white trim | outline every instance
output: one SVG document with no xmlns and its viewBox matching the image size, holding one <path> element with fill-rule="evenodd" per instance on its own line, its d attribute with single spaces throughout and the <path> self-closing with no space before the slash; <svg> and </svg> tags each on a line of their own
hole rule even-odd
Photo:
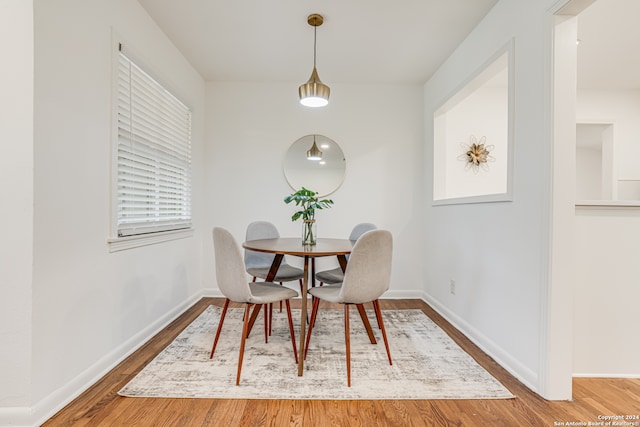
<svg viewBox="0 0 640 427">
<path fill-rule="evenodd" d="M 110 252 L 115 252 L 140 247 L 164 242 L 193 237 L 194 233 L 194 228 L 177 230 L 162 232 L 116 238 L 111 238 L 107 239 Z"/>
<path fill-rule="evenodd" d="M 553 44 L 554 38 L 553 33 L 555 29 L 554 14 L 560 7 L 557 3 L 553 10 L 548 12 L 548 28 L 545 32 L 544 73 L 544 101 L 547 113 L 544 118 L 544 133 L 550 141 L 550 145 L 543 146 L 542 158 L 548 161 L 542 161 L 541 165 L 545 168 L 542 175 L 546 179 L 545 186 L 547 197 L 542 199 L 540 208 L 541 216 L 541 239 L 539 267 L 540 274 L 540 292 L 539 322 L 540 328 L 538 339 L 539 357 L 538 369 L 539 377 L 537 385 L 542 394 L 548 389 L 549 361 L 548 351 L 549 347 L 549 323 L 548 314 L 550 303 L 549 298 L 551 283 L 551 278 L 552 216 L 552 205 L 551 198 L 553 187 L 553 157 L 552 148 L 554 132 L 553 127 L 554 102 L 553 89 L 553 74 L 554 70 L 553 51 Z M 569 0 L 560 0 L 565 3 Z"/>
<path fill-rule="evenodd" d="M 576 209 L 583 208 L 631 208 L 631 209 L 640 207 L 640 201 L 616 200 L 579 200 L 575 202 Z"/>
<path fill-rule="evenodd" d="M 468 339 L 481 349 L 482 351 L 493 359 L 502 367 L 527 387 L 536 393 L 541 394 L 535 385 L 539 383 L 538 375 L 532 370 L 521 363 L 510 354 L 506 352 L 498 345 L 467 322 L 438 301 L 424 293 L 421 299 L 426 303 Z"/>
<path fill-rule="evenodd" d="M 541 201 L 542 227 L 542 241 L 540 263 L 541 278 L 540 295 L 539 371 L 539 394 L 547 400 L 572 400 L 572 369 L 573 337 L 571 326 L 573 315 L 571 283 L 567 280 L 567 269 L 566 258 L 568 249 L 567 236 L 570 231 L 559 225 L 560 218 L 567 213 L 558 202 L 558 193 L 562 188 L 557 166 L 561 154 L 556 143 L 556 121 L 558 101 L 556 97 L 556 34 L 558 26 L 557 11 L 569 1 L 561 0 L 545 12 L 545 48 L 544 53 L 545 111 L 544 132 L 550 144 L 543 144 L 546 161 L 541 162 L 545 169 L 544 177 L 548 196 Z M 559 267 L 564 262 L 564 270 Z"/>
<path fill-rule="evenodd" d="M 111 125 L 110 234 L 109 243 L 133 235 L 146 235 L 152 232 L 174 231 L 192 227 L 192 194 L 191 131 L 192 109 L 177 96 L 168 84 L 153 71 L 156 67 L 150 66 L 112 27 L 111 32 Z M 158 98 L 162 100 L 161 112 L 166 113 L 166 106 L 171 104 L 171 115 L 176 121 L 162 121 L 162 126 L 149 125 L 149 118 L 154 120 L 160 117 L 154 104 L 149 117 L 144 108 L 135 109 L 129 105 L 132 100 L 122 103 L 120 89 L 123 82 L 143 82 L 146 88 L 152 88 L 153 97 L 145 90 L 136 90 L 129 92 L 141 95 L 135 99 L 146 101 Z M 159 202 L 163 213 L 161 218 L 149 218 L 136 211 L 143 205 L 157 215 L 158 206 L 146 204 L 149 193 Z M 159 191 L 156 185 L 160 176 L 169 186 L 164 186 L 165 191 Z M 121 203 L 135 209 L 127 210 L 128 214 L 123 216 L 118 207 Z M 124 122 L 130 125 L 119 125 L 121 112 Z M 128 67 L 129 73 L 122 73 L 121 66 Z M 159 243 L 160 239 L 151 239 L 152 243 Z M 140 88 L 136 83 L 132 83 L 133 88 Z M 168 162 L 157 162 L 160 157 Z M 128 183 L 120 188 L 121 183 Z M 149 133 L 150 126 L 154 131 Z M 182 125 L 174 126 L 178 122 Z"/>
<path fill-rule="evenodd" d="M 201 299 L 205 297 L 224 297 L 217 288 L 204 288 L 135 335 L 99 360 L 79 375 L 31 407 L 0 408 L 0 425 L 10 425 L 20 427 L 34 427 L 42 424 L 96 383 L 120 363 L 140 348 Z M 537 382 L 535 373 L 523 366 L 470 325 L 423 292 L 408 290 L 388 291 L 384 298 L 398 299 L 415 298 L 425 302 L 472 342 L 520 381 L 535 392 L 533 385 Z"/>
<path fill-rule="evenodd" d="M 111 87 L 110 112 L 110 128 L 111 132 L 110 139 L 110 203 L 109 230 L 110 236 L 117 236 L 117 212 L 118 206 L 117 195 L 118 177 L 117 156 L 118 146 L 117 142 L 118 126 L 117 87 L 119 60 L 119 46 L 123 39 L 111 27 L 111 78 L 110 83 Z"/>
<path fill-rule="evenodd" d="M 423 295 L 425 294 L 421 291 L 415 290 L 390 290 L 385 292 L 381 298 L 388 299 L 420 299 L 424 301 Z"/>
<path fill-rule="evenodd" d="M 387 299 L 419 299 L 424 301 L 424 293 L 420 291 L 408 290 L 401 290 L 397 291 L 389 290 L 380 298 Z M 202 294 L 203 297 L 225 298 L 218 288 L 211 288 L 213 287 L 203 289 Z"/>
<path fill-rule="evenodd" d="M 73 379 L 40 401 L 30 408 L 33 421 L 30 425 L 39 426 L 97 382 L 120 363 L 141 347 L 202 298 L 202 293 L 198 292 L 132 337 L 99 360 Z"/>
<path fill-rule="evenodd" d="M 605 378 L 612 379 L 610 378 L 621 379 L 640 379 L 640 374 L 634 373 L 626 374 L 614 373 L 616 374 L 590 373 L 574 373 L 573 376 L 575 378 Z"/>
<path fill-rule="evenodd" d="M 486 203 L 511 202 L 513 199 L 512 195 L 508 192 L 506 193 L 501 193 L 482 195 L 454 198 L 432 200 L 432 206 L 439 206 L 459 204 Z"/>
</svg>

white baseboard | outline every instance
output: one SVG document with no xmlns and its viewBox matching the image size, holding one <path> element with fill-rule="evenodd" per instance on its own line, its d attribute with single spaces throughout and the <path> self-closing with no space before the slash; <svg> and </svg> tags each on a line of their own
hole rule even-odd
<svg viewBox="0 0 640 427">
<path fill-rule="evenodd" d="M 382 298 L 387 299 L 423 299 L 423 293 L 419 291 L 409 290 L 399 291 L 389 290 L 384 294 Z M 203 290 L 203 297 L 215 297 L 224 298 L 224 295 L 216 288 L 208 288 Z M 292 289 L 296 289 L 293 286 Z"/>
<path fill-rule="evenodd" d="M 503 349 L 456 314 L 452 312 L 438 301 L 424 293 L 421 298 L 451 324 L 462 333 L 477 346 L 528 388 L 537 393 L 538 375 L 533 371 L 522 364 Z"/>
<path fill-rule="evenodd" d="M 624 379 L 640 379 L 640 374 L 636 373 L 627 374 L 615 373 L 608 374 L 600 373 L 574 373 L 571 377 L 578 378 L 601 378 Z"/>
<path fill-rule="evenodd" d="M 26 427 L 39 426 L 61 409 L 85 391 L 100 379 L 203 297 L 223 297 L 218 288 L 205 288 L 192 296 L 99 360 L 79 375 L 31 407 L 12 407 L 0 408 L 0 425 L 5 426 Z M 421 299 L 427 303 L 450 323 L 464 334 L 475 344 L 498 363 L 528 387 L 535 391 L 535 384 L 537 384 L 537 375 L 525 367 L 494 343 L 454 313 L 421 291 L 405 290 L 389 290 L 383 297 L 390 299 Z M 623 376 L 618 377 L 635 378 L 640 376 Z M 588 375 L 593 377 L 598 376 L 605 377 L 605 375 Z"/>
<path fill-rule="evenodd" d="M 224 296 L 220 291 L 218 288 L 206 288 L 202 290 L 202 297 L 223 298 L 224 298 Z"/>
<path fill-rule="evenodd" d="M 142 346 L 195 303 L 202 298 L 202 290 L 169 311 L 163 316 L 113 350 L 76 377 L 27 410 L 30 417 L 29 423 L 20 425 L 38 426 L 48 419 L 94 384 L 121 362 Z M 0 409 L 0 425 L 19 425 L 14 423 L 3 423 L 2 413 Z"/>
<path fill-rule="evenodd" d="M 422 299 L 423 294 L 421 291 L 413 290 L 390 290 L 385 292 L 382 298 L 385 299 Z"/>
</svg>

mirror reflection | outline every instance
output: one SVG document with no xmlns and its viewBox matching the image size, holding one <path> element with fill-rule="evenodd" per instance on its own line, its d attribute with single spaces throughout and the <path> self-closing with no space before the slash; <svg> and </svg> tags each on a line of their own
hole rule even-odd
<svg viewBox="0 0 640 427">
<path fill-rule="evenodd" d="M 303 187 L 318 192 L 321 197 L 329 195 L 338 189 L 344 180 L 346 168 L 346 161 L 342 150 L 336 142 L 325 136 L 316 134 L 312 134 L 301 137 L 292 144 L 286 154 L 284 162 L 284 174 L 288 183 L 295 191 Z"/>
</svg>

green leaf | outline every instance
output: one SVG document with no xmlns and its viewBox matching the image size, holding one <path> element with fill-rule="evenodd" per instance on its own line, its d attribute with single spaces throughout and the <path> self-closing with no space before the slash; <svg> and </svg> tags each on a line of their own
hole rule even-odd
<svg viewBox="0 0 640 427">
<path fill-rule="evenodd" d="M 319 210 L 329 208 L 333 203 L 333 201 L 329 199 L 318 200 L 317 196 L 318 193 L 303 187 L 302 188 L 284 198 L 284 202 L 288 204 L 293 201 L 297 207 L 302 208 L 291 217 L 293 222 L 301 217 L 306 220 L 314 219 L 315 215 L 315 210 Z"/>
</svg>

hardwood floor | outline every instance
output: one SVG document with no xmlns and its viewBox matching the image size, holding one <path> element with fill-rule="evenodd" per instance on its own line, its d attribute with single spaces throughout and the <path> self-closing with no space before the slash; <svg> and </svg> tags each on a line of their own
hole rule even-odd
<svg viewBox="0 0 640 427">
<path fill-rule="evenodd" d="M 167 345 L 210 304 L 222 305 L 223 299 L 203 298 L 175 321 L 114 369 L 88 390 L 45 423 L 45 427 L 62 426 L 273 426 L 351 426 L 532 426 L 607 425 L 601 416 L 615 416 L 630 417 L 608 425 L 640 425 L 640 419 L 634 418 L 640 415 L 640 379 L 574 379 L 573 402 L 546 401 L 525 387 L 473 344 L 421 300 L 381 300 L 381 309 L 421 309 L 466 351 L 515 395 L 515 399 L 497 400 L 316 401 L 130 398 L 118 396 L 117 392 Z"/>
</svg>

